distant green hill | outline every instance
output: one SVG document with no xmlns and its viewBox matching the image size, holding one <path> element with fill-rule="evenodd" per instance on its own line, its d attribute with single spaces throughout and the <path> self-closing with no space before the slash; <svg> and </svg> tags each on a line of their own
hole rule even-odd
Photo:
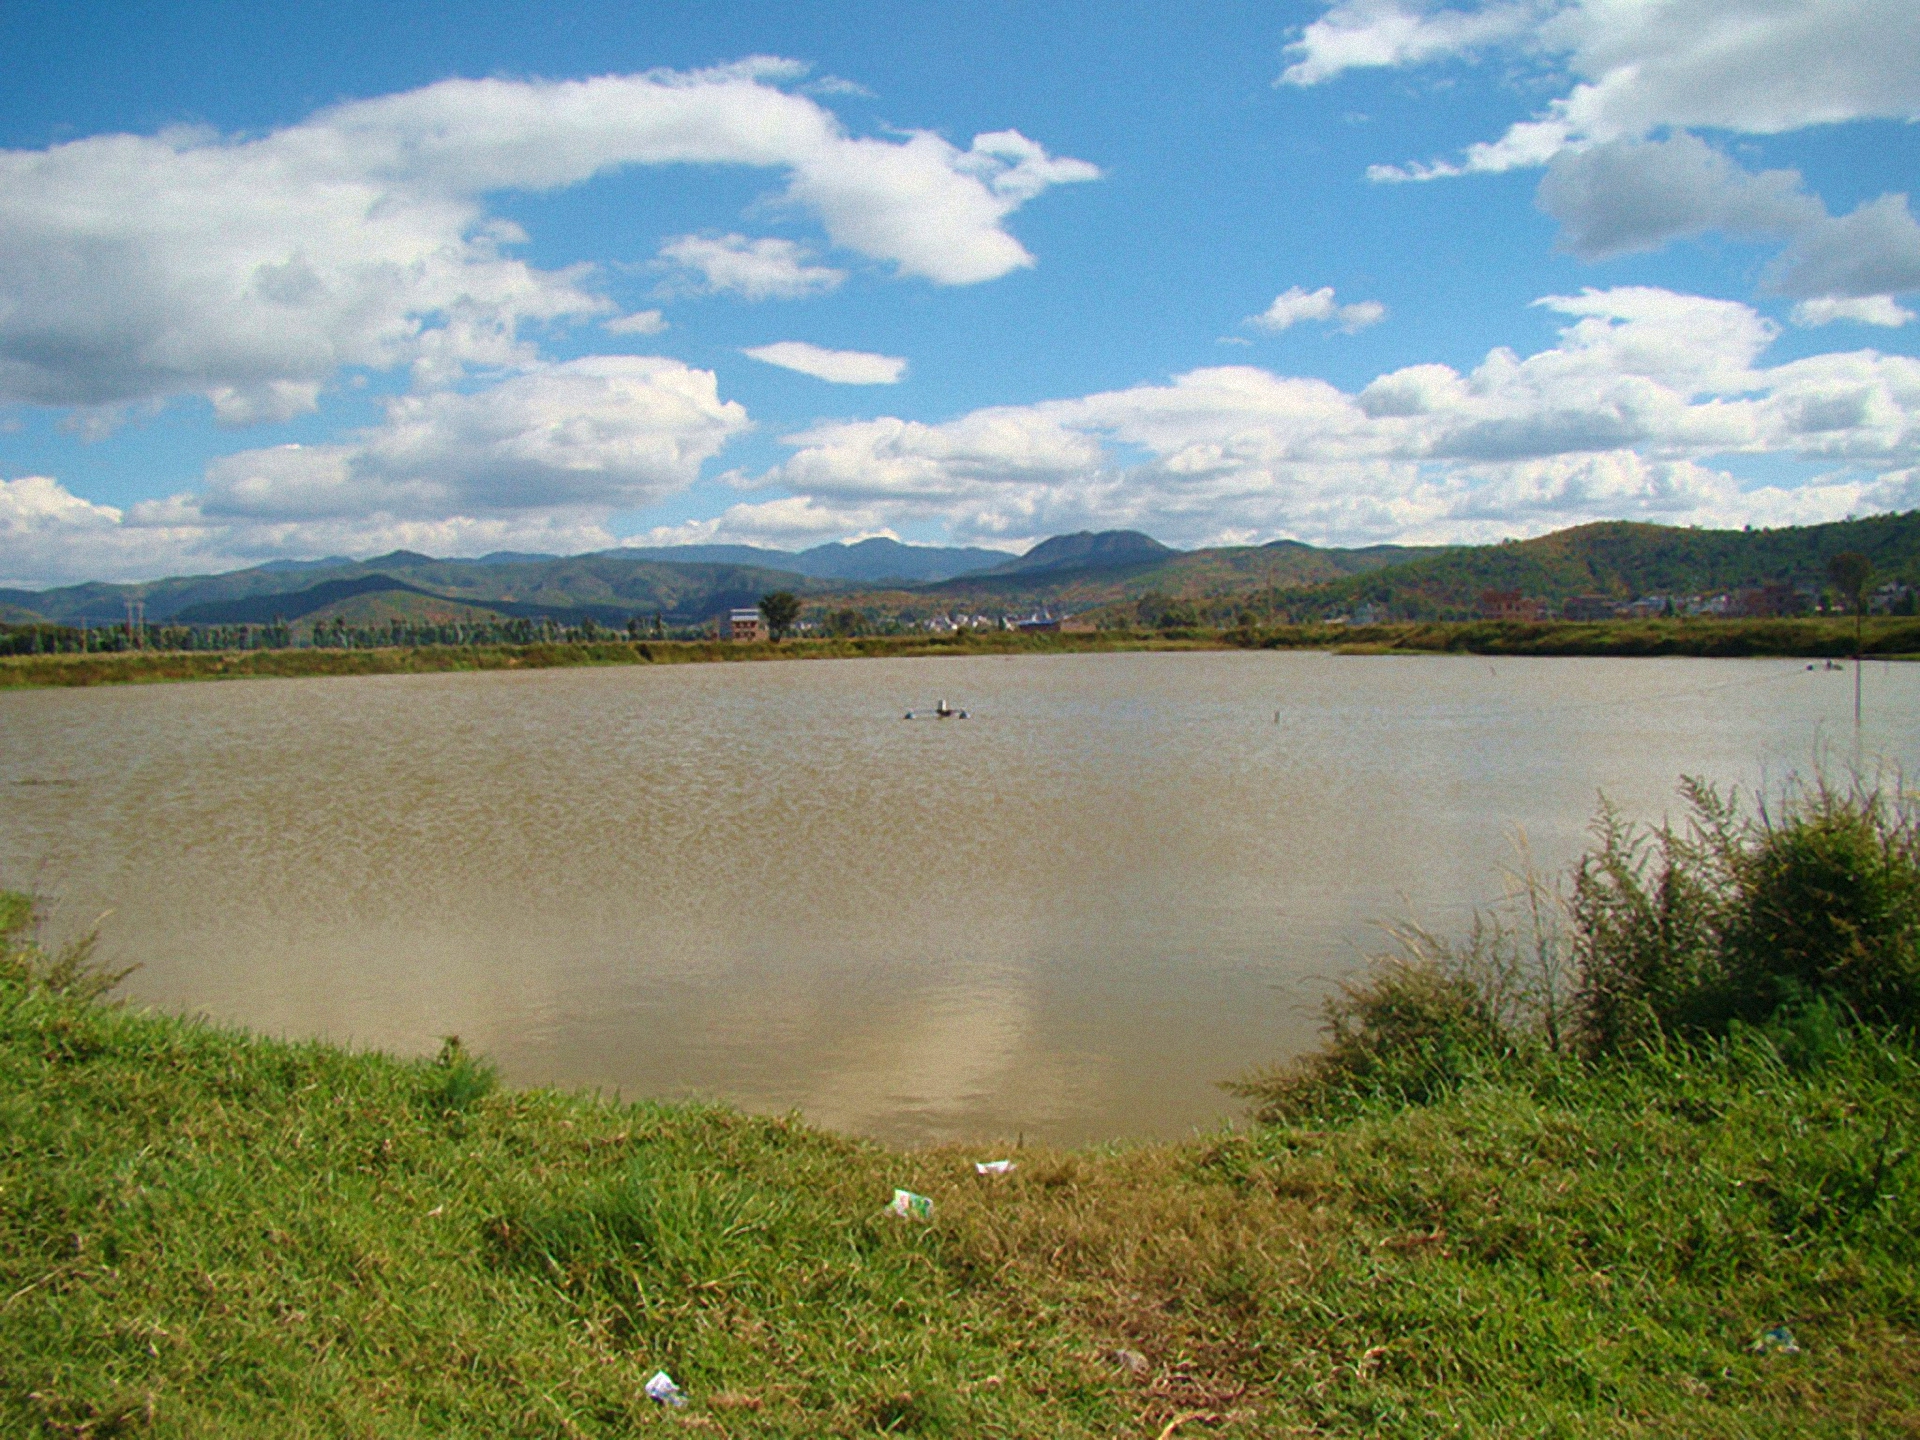
<svg viewBox="0 0 1920 1440">
<path fill-rule="evenodd" d="M 1163 579 L 1179 593 L 1228 594 L 1296 588 L 1368 573 L 1416 558 L 1445 553 L 1444 547 L 1411 547 L 1383 545 L 1354 549 L 1321 549 L 1288 539 L 1257 547 L 1228 547 L 1190 552 L 1169 563 L 1156 579 Z"/>
<path fill-rule="evenodd" d="M 396 574 L 446 596 L 488 606 L 509 615 L 552 618 L 574 623 L 587 618 L 614 625 L 634 616 L 647 617 L 657 613 L 676 623 L 701 622 L 730 607 L 754 605 L 760 596 L 776 589 L 808 594 L 826 591 L 838 583 L 760 567 L 720 564 L 685 564 L 640 560 L 613 551 L 535 563 L 510 563 L 481 566 L 468 562 L 438 561 Z"/>
<path fill-rule="evenodd" d="M 1576 596 L 1593 595 L 1623 600 L 1646 596 L 1704 595 L 1773 583 L 1825 585 L 1828 561 L 1838 552 L 1855 551 L 1867 555 L 1880 579 L 1920 580 L 1920 511 L 1812 526 L 1740 531 L 1679 528 L 1629 522 L 1598 522 L 1526 541 L 1446 550 L 1288 597 L 1296 615 L 1368 601 L 1386 605 L 1396 614 L 1444 618 L 1471 613 L 1484 590 L 1516 591 L 1557 606 Z"/>
<path fill-rule="evenodd" d="M 631 617 L 662 616 L 672 623 L 698 623 L 731 606 L 750 605 L 771 589 L 811 595 L 842 584 L 759 567 L 717 564 L 679 564 L 639 559 L 617 550 L 563 558 L 443 560 L 401 550 L 364 561 L 305 566 L 264 566 L 217 576 L 176 577 L 133 585 L 87 584 L 39 592 L 7 591 L 0 598 L 60 623 L 100 625 L 124 621 L 127 598 L 140 600 L 150 623 L 261 624 L 297 616 L 369 587 L 404 589 L 485 608 L 503 615 L 619 625 Z"/>
<path fill-rule="evenodd" d="M 907 604 L 931 609 L 1051 606 L 1083 610 L 1156 595 L 1209 599 L 1300 588 L 1363 573 L 1437 550 L 1391 546 L 1326 550 L 1289 540 L 1259 546 L 1219 547 L 1183 552 L 1166 548 L 1135 532 L 1109 532 L 1099 536 L 1058 537 L 1029 552 L 1030 557 L 1062 541 L 1107 541 L 1054 549 L 1050 563 L 1028 566 L 1021 562 L 927 586 L 915 587 Z M 1133 535 L 1146 546 L 1115 540 Z"/>
<path fill-rule="evenodd" d="M 437 600 L 444 598 L 379 573 L 327 581 L 301 590 L 231 600 L 205 602 L 176 611 L 169 619 L 179 624 L 220 625 L 270 622 L 275 619 L 296 620 L 354 598 L 372 594 L 425 596 Z"/>
<path fill-rule="evenodd" d="M 355 629 L 376 629 L 397 622 L 406 626 L 465 624 L 486 624 L 507 618 L 500 611 L 431 595 L 410 587 L 393 587 L 357 592 L 304 613 L 296 627 L 300 633 L 336 622 Z"/>
<path fill-rule="evenodd" d="M 1086 531 L 1052 537 L 1039 543 L 1023 555 L 998 564 L 985 574 L 991 576 L 1079 571 L 1108 571 L 1157 564 L 1181 553 L 1138 531 L 1119 530 L 1102 532 Z"/>
</svg>

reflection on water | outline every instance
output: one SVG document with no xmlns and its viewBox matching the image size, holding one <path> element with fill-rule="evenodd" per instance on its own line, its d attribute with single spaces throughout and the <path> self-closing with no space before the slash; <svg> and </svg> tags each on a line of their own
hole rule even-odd
<svg viewBox="0 0 1920 1440">
<path fill-rule="evenodd" d="M 422 1053 L 456 1031 L 517 1081 L 596 1086 L 634 1096 L 710 1095 L 890 1138 L 1025 1134 L 1061 1140 L 1176 1133 L 1233 1112 L 1212 1082 L 1310 1043 L 1323 984 L 1351 970 L 1379 920 L 1411 913 L 1445 927 L 1497 890 L 1519 826 L 1542 865 L 1559 866 L 1579 848 L 1599 790 L 1642 817 L 1668 809 L 1680 774 L 1775 785 L 1824 750 L 1841 766 L 1853 761 L 1852 678 L 1787 662 L 1553 660 L 1205 653 L 787 663 L 228 683 L 0 694 L 0 880 L 53 895 L 69 927 L 104 911 L 107 955 L 145 966 L 128 984 L 137 999 L 268 1029 Z M 1862 753 L 1913 765 L 1920 666 L 1870 669 Z M 967 722 L 902 723 L 902 712 L 944 696 L 972 712 Z"/>
</svg>

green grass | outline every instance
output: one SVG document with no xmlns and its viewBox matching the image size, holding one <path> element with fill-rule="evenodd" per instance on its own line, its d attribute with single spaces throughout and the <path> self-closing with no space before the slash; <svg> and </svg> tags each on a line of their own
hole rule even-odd
<svg viewBox="0 0 1920 1440">
<path fill-rule="evenodd" d="M 1840 657 L 1854 653 L 1852 621 L 1820 618 L 1761 621 L 1439 622 L 1350 627 L 1315 625 L 1159 632 L 1121 629 L 1062 634 L 967 632 L 952 636 L 906 635 L 739 644 L 710 641 L 607 641 L 559 644 L 292 649 L 213 652 L 158 651 L 0 657 L 0 689 L 241 678 L 433 673 L 509 669 L 787 659 L 1062 653 L 1246 648 L 1335 650 L 1352 654 L 1419 653 L 1567 656 Z M 1882 659 L 1920 656 L 1920 620 L 1875 617 L 1865 624 L 1864 653 Z"/>
<path fill-rule="evenodd" d="M 957 1436 L 1259 1435 L 1828 1436 L 1920 1434 L 1920 1072 L 1902 1045 L 1850 1031 L 1797 1067 L 1760 1031 L 1656 1051 L 1631 1063 L 1486 1066 L 1422 1105 L 1368 1102 L 1331 1119 L 1110 1151 L 1021 1150 L 1013 1175 L 983 1180 L 969 1161 L 1008 1152 L 975 1146 L 899 1151 L 712 1106 L 617 1105 L 589 1096 L 506 1091 L 457 1046 L 426 1062 L 263 1038 L 88 999 L 85 968 L 32 947 L 22 904 L 0 903 L 0 1432 L 70 1436 L 799 1436 L 901 1434 Z M 895 1185 L 935 1198 L 930 1224 L 882 1213 Z M 669 1412 L 642 1395 L 655 1368 L 669 1369 L 691 1404 Z M 1758 1337 L 1784 1323 L 1800 1353 L 1757 1353 Z"/>
</svg>

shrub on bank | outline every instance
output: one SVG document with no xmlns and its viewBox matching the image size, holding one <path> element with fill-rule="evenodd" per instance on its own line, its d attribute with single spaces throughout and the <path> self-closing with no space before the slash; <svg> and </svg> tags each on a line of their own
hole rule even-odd
<svg viewBox="0 0 1920 1440">
<path fill-rule="evenodd" d="M 1529 877 L 1509 904 L 1481 916 L 1464 941 L 1449 941 L 1413 927 L 1399 933 L 1400 949 L 1328 999 L 1322 1049 L 1232 1084 L 1268 1123 L 1370 1103 L 1424 1104 L 1479 1072 L 1629 1059 L 1666 1044 L 1723 1037 L 1738 1027 L 1772 1027 L 1790 1047 L 1818 1049 L 1820 1032 L 1864 1024 L 1910 1041 L 1920 1023 L 1920 813 L 1911 797 L 1858 785 L 1846 789 L 1824 783 L 1750 815 L 1703 783 L 1685 783 L 1688 820 L 1643 830 L 1603 807 L 1591 850 L 1575 863 L 1565 895 Z"/>
<path fill-rule="evenodd" d="M 1920 1017 L 1920 818 L 1908 800 L 1861 787 L 1841 789 L 1824 784 L 1788 802 L 1783 813 L 1742 817 L 1733 804 L 1698 783 L 1685 787 L 1692 814 L 1686 827 L 1639 832 L 1604 813 L 1598 846 L 1575 867 L 1571 900 L 1581 1033 L 1588 1053 L 1601 1056 L 1663 1036 L 1723 1034 L 1735 1020 L 1756 1026 L 1820 1002 L 1871 1025 L 1909 1030 Z"/>
<path fill-rule="evenodd" d="M 1725 940 L 1735 1011 L 1748 1021 L 1761 1021 L 1782 1007 L 1796 1007 L 1815 997 L 1829 997 L 1868 1023 L 1910 1030 L 1920 1018 L 1920 817 L 1892 806 L 1881 796 L 1839 797 L 1823 792 L 1807 812 L 1785 825 L 1764 830 L 1756 843 L 1738 853 L 1738 901 L 1732 908 Z"/>
</svg>

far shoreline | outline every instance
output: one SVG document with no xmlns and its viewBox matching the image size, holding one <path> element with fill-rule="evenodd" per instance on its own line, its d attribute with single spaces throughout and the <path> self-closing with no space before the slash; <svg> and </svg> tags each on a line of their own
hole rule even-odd
<svg viewBox="0 0 1920 1440">
<path fill-rule="evenodd" d="M 200 680 L 448 673 L 585 666 L 682 664 L 786 660 L 1226 650 L 1312 650 L 1344 655 L 1433 654 L 1560 657 L 1849 659 L 1856 654 L 1855 626 L 1851 620 L 1824 617 L 1762 620 L 1498 621 L 1407 622 L 1357 626 L 1314 625 L 1038 633 L 991 631 L 762 641 L 678 640 L 547 642 L 522 645 L 330 647 L 210 651 L 140 651 L 0 657 L 0 690 Z M 1861 657 L 1882 661 L 1920 659 L 1920 619 L 1873 616 L 1858 637 Z"/>
</svg>

